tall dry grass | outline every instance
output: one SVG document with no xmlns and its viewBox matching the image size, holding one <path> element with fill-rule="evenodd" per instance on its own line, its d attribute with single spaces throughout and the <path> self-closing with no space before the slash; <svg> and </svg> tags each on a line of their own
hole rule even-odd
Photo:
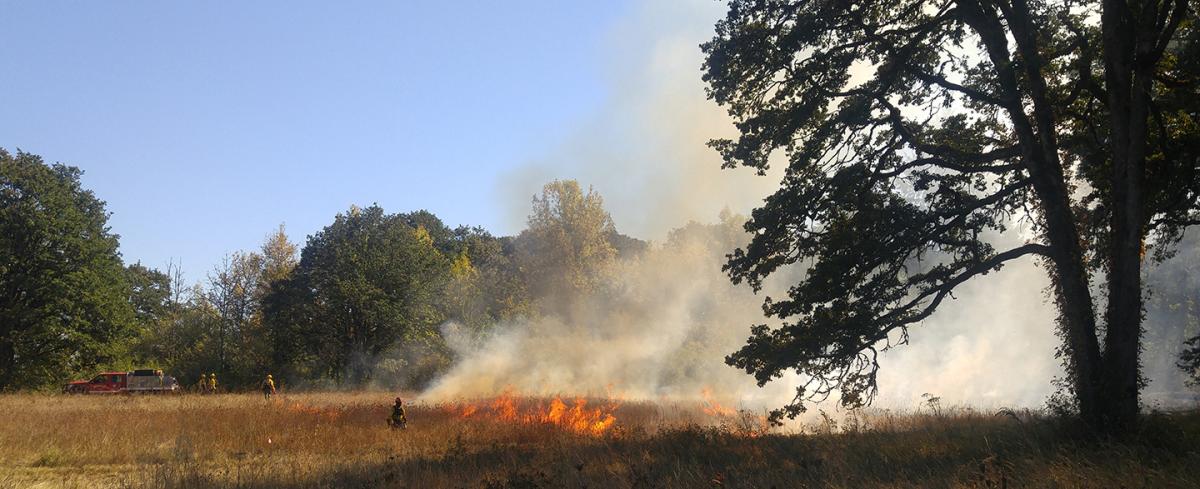
<svg viewBox="0 0 1200 489">
<path fill-rule="evenodd" d="M 78 397 L 34 394 L 0 396 L 0 483 L 0 487 L 249 487 L 867 487 L 1200 487 L 1200 415 L 1193 413 L 1148 415 L 1139 433 L 1124 441 L 1090 440 L 1069 423 L 1026 412 L 1001 415 L 964 409 L 902 413 L 873 411 L 826 419 L 782 433 L 763 433 L 755 415 L 711 416 L 695 405 L 625 401 L 612 411 L 618 422 L 601 436 L 581 434 L 548 423 L 499 420 L 485 412 L 466 418 L 446 406 L 413 406 L 409 408 L 410 429 L 398 433 L 385 427 L 391 393 L 315 393 L 289 395 L 270 403 L 255 395 Z M 544 400 L 520 400 L 529 410 L 545 404 Z"/>
</svg>

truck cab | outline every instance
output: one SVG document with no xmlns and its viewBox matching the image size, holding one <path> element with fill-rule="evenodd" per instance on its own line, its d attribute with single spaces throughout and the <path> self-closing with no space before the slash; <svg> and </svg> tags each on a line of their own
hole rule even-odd
<svg viewBox="0 0 1200 489">
<path fill-rule="evenodd" d="M 123 392 L 126 388 L 128 377 L 128 372 L 105 372 L 97 375 L 90 380 L 73 381 L 69 383 L 64 387 L 64 391 L 68 393 L 91 393 L 98 394 Z"/>
<path fill-rule="evenodd" d="M 175 393 L 179 390 L 178 382 L 172 377 L 164 375 L 161 370 L 151 369 L 142 369 L 129 372 L 104 372 L 97 375 L 90 380 L 80 380 L 67 383 L 63 388 L 63 392 L 73 394 L 101 394 L 124 393 Z"/>
</svg>

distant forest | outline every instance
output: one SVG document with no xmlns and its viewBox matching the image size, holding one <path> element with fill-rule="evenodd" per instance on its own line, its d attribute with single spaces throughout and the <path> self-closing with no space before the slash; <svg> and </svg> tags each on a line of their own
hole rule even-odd
<svg viewBox="0 0 1200 489">
<path fill-rule="evenodd" d="M 160 367 L 190 386 L 201 373 L 215 373 L 223 386 L 235 389 L 257 384 L 269 372 L 286 385 L 365 385 L 384 375 L 392 387 L 421 388 L 453 361 L 438 328 L 449 320 L 480 334 L 502 320 L 554 313 L 580 292 L 601 287 L 603 271 L 611 262 L 646 251 L 648 243 L 618 233 L 599 195 L 573 181 L 551 181 L 533 202 L 528 229 L 513 237 L 497 237 L 480 227 L 450 227 L 430 212 L 389 213 L 378 206 L 351 207 L 301 245 L 290 242 L 282 226 L 268 233 L 260 249 L 232 252 L 197 284 L 171 264 L 162 269 L 139 263 L 125 264 L 118 250 L 118 236 L 108 228 L 105 203 L 80 184 L 78 168 L 45 164 L 37 154 L 0 152 L 0 193 L 3 230 L 0 317 L 0 390 L 53 389 L 68 379 L 104 368 Z"/>
<path fill-rule="evenodd" d="M 254 387 L 269 372 L 287 387 L 377 386 L 420 390 L 456 361 L 440 327 L 451 320 L 468 333 L 483 337 L 497 324 L 522 318 L 565 315 L 577 297 L 603 293 L 615 285 L 609 274 L 614 263 L 635 259 L 652 248 L 650 243 L 619 233 L 598 194 L 570 180 L 549 182 L 532 201 L 527 228 L 515 236 L 494 236 L 482 227 L 449 226 L 428 210 L 391 214 L 376 205 L 346 209 L 301 245 L 290 242 L 283 226 L 267 231 L 260 249 L 233 251 L 197 284 L 171 264 L 161 268 L 124 262 L 103 201 L 80 184 L 81 170 L 61 164 L 46 165 L 37 154 L 0 152 L 0 386 L 0 391 L 54 389 L 70 378 L 85 376 L 99 369 L 161 368 L 190 386 L 200 374 L 215 373 L 226 389 Z M 1200 330 L 1200 244 L 1194 233 L 1185 237 L 1176 256 L 1147 269 L 1146 284 L 1154 292 L 1147 302 L 1146 375 L 1172 379 L 1168 388 L 1181 388 L 1186 370 L 1195 375 L 1195 366 L 1178 367 L 1196 356 L 1181 350 Z M 726 217 L 712 226 L 692 223 L 672 233 L 734 247 L 745 218 Z M 670 239 L 660 246 L 678 246 L 680 239 Z"/>
</svg>

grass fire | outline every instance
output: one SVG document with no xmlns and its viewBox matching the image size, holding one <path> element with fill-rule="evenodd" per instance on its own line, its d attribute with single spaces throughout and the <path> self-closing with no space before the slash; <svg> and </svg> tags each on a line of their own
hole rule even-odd
<svg viewBox="0 0 1200 489">
<path fill-rule="evenodd" d="M 703 400 L 682 402 L 565 397 L 525 397 L 511 391 L 494 397 L 438 404 L 410 403 L 406 430 L 390 430 L 384 423 L 393 394 L 380 392 L 286 394 L 269 402 L 254 394 L 75 397 L 29 394 L 0 396 L 0 410 L 8 414 L 0 430 L 0 488 L 52 487 L 99 488 L 519 487 L 918 487 L 941 486 L 972 487 L 1195 487 L 1200 418 L 1193 414 L 1159 414 L 1134 439 L 1096 444 L 1070 422 L 1023 411 L 1003 415 L 950 406 L 941 411 L 831 413 L 829 417 L 781 428 L 764 427 L 760 413 L 738 412 Z"/>
<path fill-rule="evenodd" d="M 514 397 L 511 392 L 507 392 L 493 399 L 454 403 L 444 406 L 446 410 L 461 419 L 484 419 L 509 423 L 549 425 L 575 433 L 596 436 L 601 436 L 613 428 L 617 421 L 614 413 L 619 407 L 620 403 L 609 403 L 599 406 L 594 398 L 590 408 L 588 399 L 576 398 L 566 401 L 557 396 L 547 402 L 544 400 Z"/>
<path fill-rule="evenodd" d="M 1200 488 L 1200 0 L 652 0 L 477 2 L 315 1 L 131 2 L 2 2 L 0 110 L 0 489 L 601 488 Z"/>
</svg>

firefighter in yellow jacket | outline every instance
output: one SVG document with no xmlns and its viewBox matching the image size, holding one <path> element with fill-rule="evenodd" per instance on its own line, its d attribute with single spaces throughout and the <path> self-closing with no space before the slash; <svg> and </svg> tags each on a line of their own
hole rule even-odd
<svg viewBox="0 0 1200 489">
<path fill-rule="evenodd" d="M 389 426 L 394 429 L 405 429 L 407 424 L 406 413 L 401 398 L 397 397 L 393 406 L 391 415 L 387 421 Z"/>
<path fill-rule="evenodd" d="M 266 378 L 264 380 L 261 385 L 261 389 L 265 399 L 270 400 L 276 393 L 276 387 L 271 374 L 267 374 Z"/>
<path fill-rule="evenodd" d="M 215 373 L 211 373 L 209 376 L 208 386 L 209 392 L 214 394 L 217 393 L 218 384 L 217 383 L 217 379 Z"/>
</svg>

